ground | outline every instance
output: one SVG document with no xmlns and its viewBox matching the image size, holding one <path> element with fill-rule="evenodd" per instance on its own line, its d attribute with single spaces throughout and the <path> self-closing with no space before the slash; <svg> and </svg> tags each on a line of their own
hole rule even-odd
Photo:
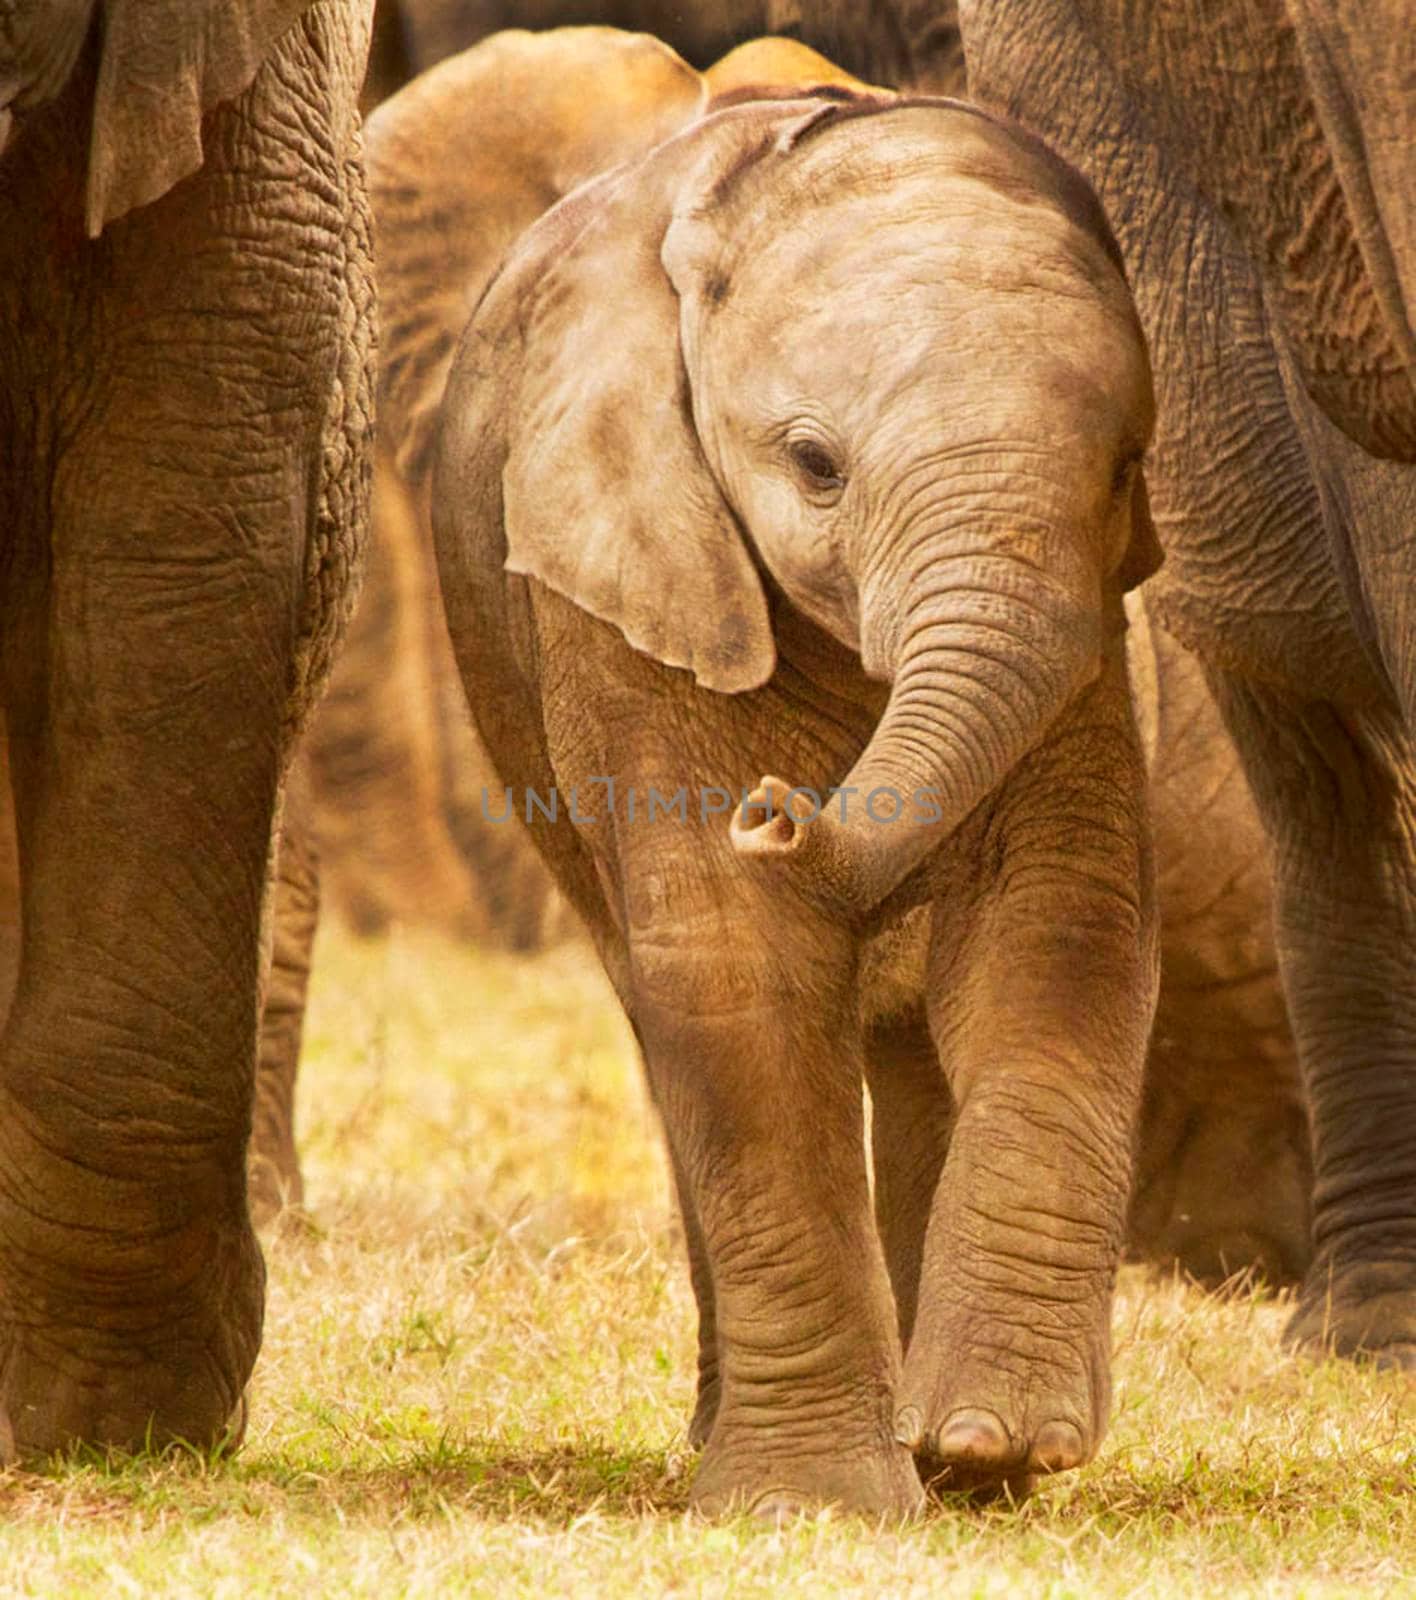
<svg viewBox="0 0 1416 1600">
<path fill-rule="evenodd" d="M 910 1530 L 885 1530 L 830 1514 L 778 1530 L 686 1518 L 693 1311 L 654 1126 L 641 1094 L 629 1035 L 590 956 L 572 946 L 529 960 L 477 955 L 411 934 L 360 944 L 334 929 L 321 937 L 299 1108 L 313 1224 L 268 1242 L 272 1295 L 245 1447 L 229 1461 L 74 1459 L 43 1473 L 0 1472 L 0 1595 L 425 1596 L 1082 1596 L 1416 1596 L 1416 1383 L 1341 1363 L 1298 1362 L 1279 1348 L 1284 1304 L 1249 1291 L 1222 1301 L 1128 1268 L 1115 1309 L 1115 1414 L 1098 1463 L 1047 1486 L 1023 1508 L 941 1509 Z"/>
</svg>

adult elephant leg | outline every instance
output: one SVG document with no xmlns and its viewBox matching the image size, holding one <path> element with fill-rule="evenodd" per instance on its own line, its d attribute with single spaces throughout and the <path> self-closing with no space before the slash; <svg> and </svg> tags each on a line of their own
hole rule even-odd
<svg viewBox="0 0 1416 1600">
<path fill-rule="evenodd" d="M 1187 950 L 1184 972 L 1174 971 L 1168 948 L 1162 959 L 1162 987 L 1147 1068 L 1135 1186 L 1128 1225 L 1128 1255 L 1166 1267 L 1176 1267 L 1208 1289 L 1255 1278 L 1271 1285 L 1297 1284 L 1309 1262 L 1312 1171 L 1308 1123 L 1286 1018 L 1272 1031 L 1257 1026 L 1250 1002 L 1277 980 L 1276 974 L 1255 974 L 1254 987 L 1245 991 L 1223 975 L 1196 973 Z"/>
<path fill-rule="evenodd" d="M 866 1080 L 870 1093 L 875 1217 L 890 1277 L 902 1345 L 907 1349 L 916 1316 L 926 1228 L 945 1159 L 953 1122 L 953 1102 L 923 1015 L 876 1025 L 867 1033 L 865 1053 Z"/>
<path fill-rule="evenodd" d="M 260 1339 L 263 1269 L 246 1214 L 244 1156 L 250 1127 L 260 912 L 278 767 L 278 712 L 254 729 L 227 699 L 199 695 L 210 728 L 205 736 L 170 704 L 159 713 L 170 742 L 145 735 L 111 671 L 46 686 L 37 705 L 17 695 L 9 716 L 24 888 L 22 965 L 0 1057 L 0 1446 L 19 1456 L 38 1455 L 82 1439 L 137 1448 L 148 1436 L 210 1442 L 235 1412 Z M 179 626 L 166 636 L 199 671 L 226 675 Z M 236 768 L 217 737 L 240 735 L 244 760 Z"/>
<path fill-rule="evenodd" d="M 248 1194 L 252 1218 L 258 1225 L 270 1221 L 285 1209 L 303 1206 L 304 1186 L 294 1136 L 294 1100 L 313 947 L 319 918 L 319 868 L 308 776 L 303 760 L 297 758 L 287 776 L 266 934 L 268 944 L 256 1076 L 252 1134 L 248 1158 Z"/>
<path fill-rule="evenodd" d="M 244 97 L 204 120 L 205 168 L 88 242 L 80 204 L 89 82 L 29 118 L 0 190 L 1 326 L 26 330 L 4 376 L 25 398 L 0 449 L 25 487 L 17 545 L 8 564 L 3 667 L 24 896 L 19 984 L 0 1048 L 0 1453 L 30 1458 L 79 1440 L 135 1448 L 180 1438 L 202 1447 L 222 1438 L 240 1403 L 259 1343 L 264 1271 L 247 1213 L 245 1168 L 255 1061 L 260 924 L 276 796 L 289 746 L 330 651 L 363 526 L 369 305 L 363 296 L 365 244 L 348 104 L 354 78 L 348 8 L 317 3 L 288 34 Z"/>
<path fill-rule="evenodd" d="M 852 1004 L 853 954 L 848 936 L 799 904 L 770 903 L 743 875 L 720 841 L 707 861 L 682 855 L 670 863 L 650 845 L 656 830 L 640 827 L 623 833 L 632 855 L 624 866 L 633 1007 L 653 1088 L 711 1268 L 722 1394 L 692 1495 L 697 1509 L 714 1514 L 735 1507 L 766 1513 L 828 1502 L 871 1513 L 906 1513 L 917 1505 L 921 1491 L 908 1455 L 893 1439 L 892 1416 L 899 1352 L 884 1264 L 871 1222 L 864 1156 L 862 1065 Z"/>
<path fill-rule="evenodd" d="M 1245 1273 L 1278 1284 L 1300 1280 L 1309 1258 L 1312 1166 L 1306 1109 L 1273 940 L 1272 878 L 1267 841 L 1237 754 L 1197 661 L 1134 603 L 1128 637 L 1128 656 L 1148 758 L 1161 934 L 1160 993 L 1147 1063 L 1136 1180 L 1128 1228 L 1129 1253 L 1182 1270 L 1208 1286 Z"/>
<path fill-rule="evenodd" d="M 1120 663 L 1112 658 L 1099 682 L 1076 702 L 1044 745 L 1017 769 L 977 828 L 982 876 L 971 894 L 954 886 L 938 908 L 928 981 L 931 1027 L 959 1109 L 926 1235 L 918 1312 L 906 1355 L 899 1428 L 902 1437 L 970 1488 L 1078 1466 L 1094 1454 L 1104 1429 L 1109 1399 L 1109 1314 L 1124 1229 L 1145 1046 L 1155 999 L 1157 962 L 1142 770 Z"/>
<path fill-rule="evenodd" d="M 1393 709 L 1373 708 L 1360 712 L 1282 694 L 1223 674 L 1215 679 L 1217 696 L 1234 734 L 1274 846 L 1276 927 L 1279 958 L 1309 1101 L 1315 1166 L 1313 1256 L 1288 1333 L 1293 1342 L 1416 1368 L 1416 917 L 1416 750 Z"/>
</svg>

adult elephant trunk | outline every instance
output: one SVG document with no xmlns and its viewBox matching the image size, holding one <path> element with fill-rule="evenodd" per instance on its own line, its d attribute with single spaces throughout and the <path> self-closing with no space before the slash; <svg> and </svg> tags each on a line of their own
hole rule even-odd
<svg viewBox="0 0 1416 1600">
<path fill-rule="evenodd" d="M 1101 610 L 1098 574 L 1068 582 L 1020 553 L 1000 554 L 995 550 L 932 561 L 905 585 L 903 602 L 872 604 L 869 587 L 863 595 L 862 654 L 867 671 L 892 678 L 893 689 L 876 731 L 847 776 L 814 816 L 811 796 L 769 777 L 732 819 L 732 839 L 739 853 L 768 869 L 793 872 L 804 892 L 853 920 L 870 914 L 936 844 L 955 830 L 1042 737 L 1072 696 L 1097 674 L 1101 652 Z"/>
</svg>

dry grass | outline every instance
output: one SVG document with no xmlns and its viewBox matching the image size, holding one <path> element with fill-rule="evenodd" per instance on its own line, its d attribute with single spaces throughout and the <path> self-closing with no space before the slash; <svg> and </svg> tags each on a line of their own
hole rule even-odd
<svg viewBox="0 0 1416 1600">
<path fill-rule="evenodd" d="M 361 946 L 330 934 L 321 949 L 301 1109 L 316 1227 L 271 1243 L 271 1303 L 247 1446 L 235 1461 L 76 1461 L 45 1475 L 0 1473 L 0 1595 L 767 1595 L 1148 1596 L 1416 1594 L 1416 1384 L 1347 1365 L 1297 1363 L 1278 1349 L 1284 1307 L 1256 1295 L 1219 1302 L 1136 1273 L 1124 1279 L 1116 1316 L 1116 1398 L 1111 1435 L 1094 1467 L 1048 1486 L 1023 1509 L 942 1510 L 912 1530 L 884 1531 L 828 1514 L 782 1530 L 700 1523 L 682 1516 L 691 1464 L 682 1439 L 691 1393 L 693 1311 L 668 1206 L 664 1170 L 627 1033 L 588 955 L 566 949 L 529 963 L 474 957 L 420 939 Z"/>
</svg>

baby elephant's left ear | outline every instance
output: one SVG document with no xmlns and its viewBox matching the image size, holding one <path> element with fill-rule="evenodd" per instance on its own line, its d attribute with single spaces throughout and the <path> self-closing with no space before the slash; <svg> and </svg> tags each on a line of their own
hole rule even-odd
<svg viewBox="0 0 1416 1600">
<path fill-rule="evenodd" d="M 1123 591 L 1134 589 L 1159 570 L 1164 560 L 1164 552 L 1158 540 L 1151 514 L 1144 474 L 1137 472 L 1132 490 L 1130 540 L 1117 575 Z"/>
</svg>

